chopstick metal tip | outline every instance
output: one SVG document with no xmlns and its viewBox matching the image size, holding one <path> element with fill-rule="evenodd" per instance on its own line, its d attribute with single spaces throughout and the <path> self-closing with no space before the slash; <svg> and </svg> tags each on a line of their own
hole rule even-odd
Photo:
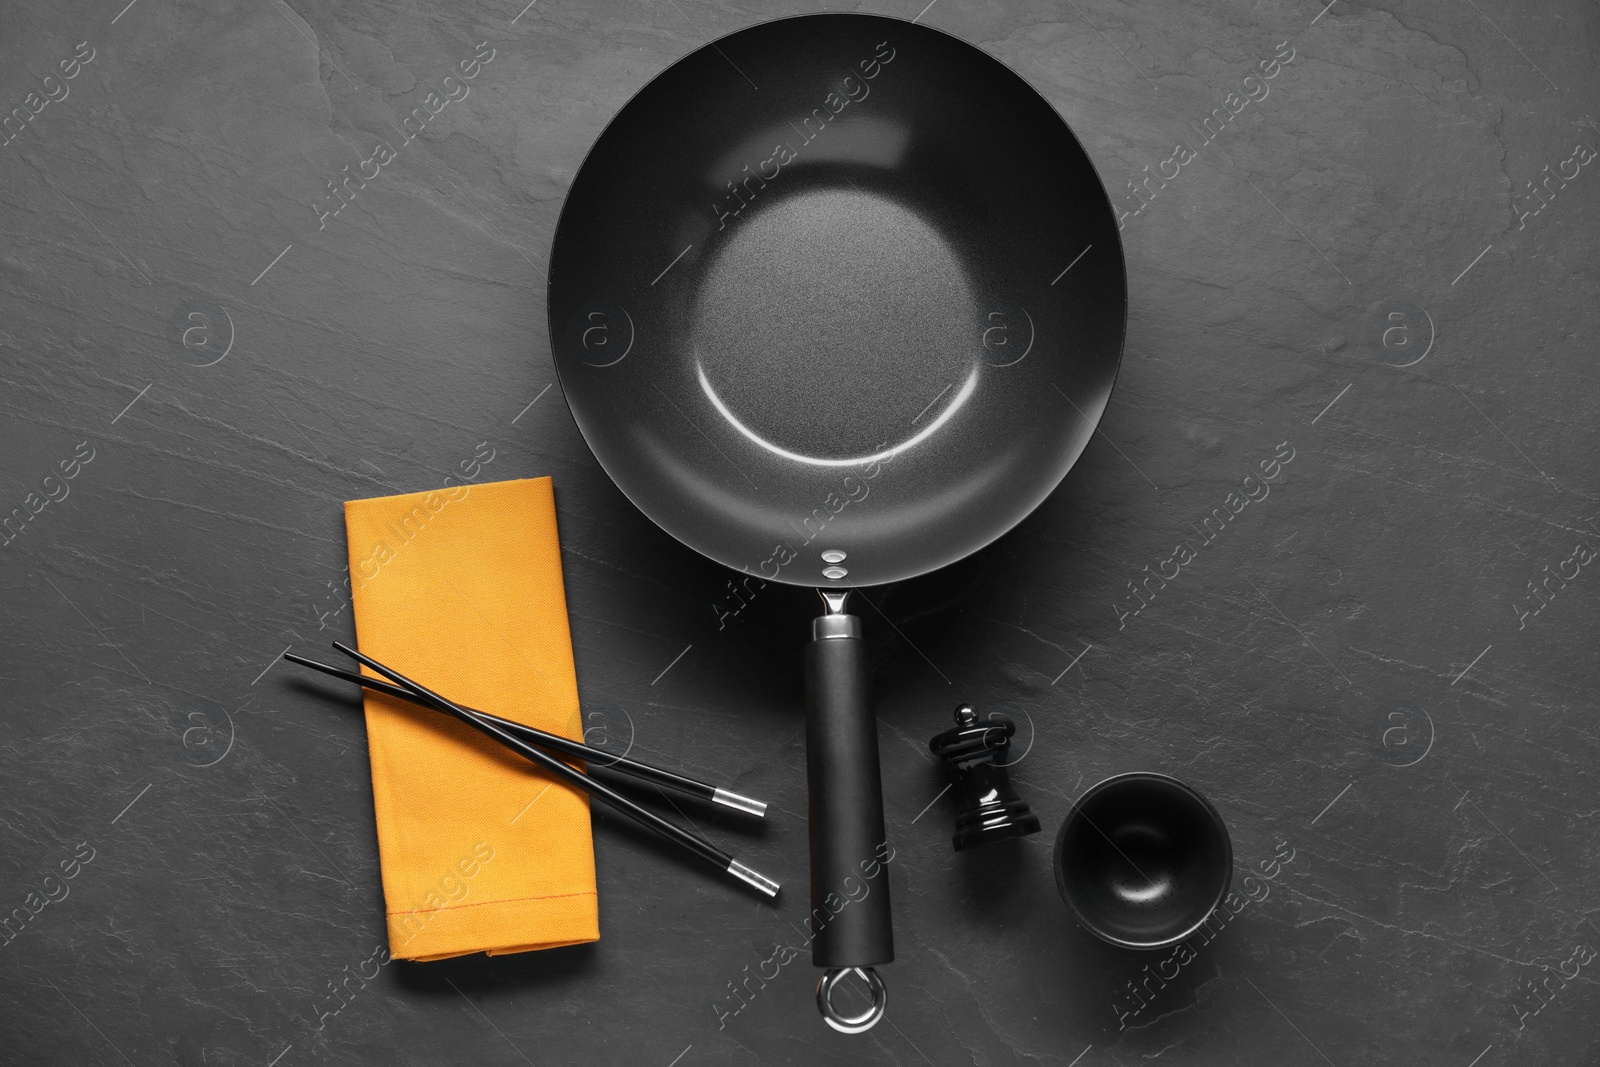
<svg viewBox="0 0 1600 1067">
<path fill-rule="evenodd" d="M 776 898 L 779 892 L 780 887 L 779 883 L 765 876 L 736 860 L 732 860 L 727 868 L 728 872 L 741 880 L 754 887 L 769 898 Z"/>
<path fill-rule="evenodd" d="M 759 817 L 764 817 L 767 806 L 766 803 L 720 788 L 715 788 L 713 797 L 713 801 L 718 804 Z"/>
</svg>

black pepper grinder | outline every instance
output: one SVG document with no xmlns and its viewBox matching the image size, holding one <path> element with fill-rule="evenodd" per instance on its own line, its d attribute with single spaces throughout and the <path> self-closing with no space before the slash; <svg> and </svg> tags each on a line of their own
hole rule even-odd
<svg viewBox="0 0 1600 1067">
<path fill-rule="evenodd" d="M 952 768 L 959 807 L 952 843 L 957 852 L 993 841 L 1029 835 L 1041 830 L 1040 821 L 1012 789 L 1005 763 L 1016 724 L 1010 718 L 997 714 L 982 722 L 971 705 L 962 705 L 955 710 L 956 727 L 933 738 L 928 747 Z"/>
</svg>

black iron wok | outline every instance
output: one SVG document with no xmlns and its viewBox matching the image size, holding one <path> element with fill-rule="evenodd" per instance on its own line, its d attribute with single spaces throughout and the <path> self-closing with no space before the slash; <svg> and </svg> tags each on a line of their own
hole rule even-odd
<svg viewBox="0 0 1600 1067">
<path fill-rule="evenodd" d="M 806 649 L 813 962 L 827 969 L 818 1003 L 836 1029 L 864 1030 L 881 1016 L 885 991 L 872 966 L 893 960 L 876 724 L 866 698 L 866 662 L 859 619 L 845 612 L 848 590 L 926 573 L 975 551 L 1010 530 L 1055 488 L 1088 442 L 1113 386 L 1122 350 L 1128 296 L 1118 226 L 1092 163 L 1052 106 L 1010 69 L 961 39 L 901 20 L 853 14 L 817 14 L 758 24 L 696 50 L 647 84 L 608 125 L 574 178 L 552 242 L 548 307 L 555 363 L 576 423 L 605 471 L 647 516 L 694 550 L 751 576 L 820 589 L 827 606 Z M 869 983 L 875 1009 L 857 1018 L 838 1014 L 827 997 L 843 972 L 858 971 Z"/>
</svg>

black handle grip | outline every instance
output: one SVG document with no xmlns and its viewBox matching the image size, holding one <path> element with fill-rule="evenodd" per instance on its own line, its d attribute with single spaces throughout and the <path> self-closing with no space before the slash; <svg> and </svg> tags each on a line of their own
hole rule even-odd
<svg viewBox="0 0 1600 1067">
<path fill-rule="evenodd" d="M 812 640 L 806 650 L 807 748 L 808 768 L 812 954 L 814 966 L 829 968 L 867 967 L 893 961 L 893 946 L 888 867 L 894 853 L 885 833 L 876 721 L 868 702 L 867 650 L 860 636 L 830 636 Z M 852 633 L 860 633 L 854 617 L 835 615 L 828 620 L 848 620 Z"/>
</svg>

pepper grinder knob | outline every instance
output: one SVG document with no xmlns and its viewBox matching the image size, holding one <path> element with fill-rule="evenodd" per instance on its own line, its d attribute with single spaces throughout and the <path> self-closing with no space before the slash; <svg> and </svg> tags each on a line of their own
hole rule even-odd
<svg viewBox="0 0 1600 1067">
<path fill-rule="evenodd" d="M 972 706 L 963 704 L 954 711 L 955 728 L 935 736 L 929 743 L 930 750 L 946 762 L 952 770 L 959 806 L 952 842 L 955 852 L 993 841 L 1029 835 L 1041 830 L 1040 820 L 1017 795 L 1010 782 L 1005 760 L 1015 728 L 1014 721 L 999 713 L 982 722 Z"/>
</svg>

